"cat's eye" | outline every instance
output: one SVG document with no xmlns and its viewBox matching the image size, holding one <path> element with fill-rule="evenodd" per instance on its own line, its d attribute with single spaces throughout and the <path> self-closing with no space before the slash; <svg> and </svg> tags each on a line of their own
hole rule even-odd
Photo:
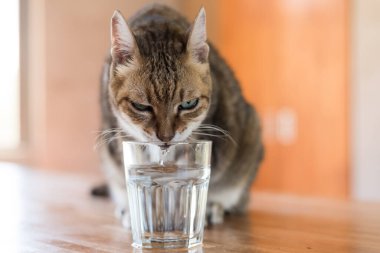
<svg viewBox="0 0 380 253">
<path fill-rule="evenodd" d="M 141 111 L 152 111 L 152 107 L 151 106 L 137 103 L 131 102 L 132 105 L 136 110 Z"/>
<path fill-rule="evenodd" d="M 187 101 L 184 102 L 179 105 L 179 110 L 189 110 L 194 108 L 198 105 L 199 99 L 197 98 L 195 99 L 194 99 Z"/>
</svg>

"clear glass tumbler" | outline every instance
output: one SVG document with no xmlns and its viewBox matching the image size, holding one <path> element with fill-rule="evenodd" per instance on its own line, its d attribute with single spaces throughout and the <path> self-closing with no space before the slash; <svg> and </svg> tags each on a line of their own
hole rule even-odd
<svg viewBox="0 0 380 253">
<path fill-rule="evenodd" d="M 123 149 L 126 181 L 127 185 L 132 234 L 134 247 L 143 248 L 189 248 L 201 244 L 203 238 L 208 186 L 210 175 L 211 147 L 211 141 L 199 141 L 167 144 L 163 145 L 153 143 L 135 142 L 123 142 Z"/>
</svg>

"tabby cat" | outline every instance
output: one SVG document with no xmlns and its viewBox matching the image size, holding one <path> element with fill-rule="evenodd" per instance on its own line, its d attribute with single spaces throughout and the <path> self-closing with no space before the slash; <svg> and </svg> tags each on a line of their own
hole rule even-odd
<svg viewBox="0 0 380 253">
<path fill-rule="evenodd" d="M 121 214 L 126 214 L 127 200 L 122 161 L 122 140 L 155 141 L 167 142 L 206 138 L 213 141 L 212 165 L 208 199 L 208 215 L 211 223 L 222 222 L 225 212 L 239 213 L 245 210 L 248 199 L 249 189 L 263 156 L 259 120 L 255 111 L 244 99 L 234 74 L 212 45 L 206 41 L 206 18 L 205 9 L 201 9 L 193 24 L 189 24 L 185 18 L 171 8 L 162 5 L 154 4 L 144 8 L 126 22 L 119 11 L 115 11 L 111 21 L 111 54 L 104 66 L 101 87 L 102 121 L 102 135 L 105 145 L 101 145 L 101 158 L 111 194 Z"/>
</svg>

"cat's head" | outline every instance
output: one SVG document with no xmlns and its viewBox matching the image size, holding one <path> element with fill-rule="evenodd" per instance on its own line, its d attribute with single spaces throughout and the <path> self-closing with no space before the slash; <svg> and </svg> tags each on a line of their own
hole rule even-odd
<svg viewBox="0 0 380 253">
<path fill-rule="evenodd" d="M 132 32 L 121 14 L 117 10 L 111 19 L 112 61 L 109 90 L 111 106 L 122 128 L 137 140 L 142 141 L 182 141 L 189 137 L 193 130 L 197 128 L 206 117 L 211 101 L 211 90 L 212 86 L 208 59 L 209 47 L 206 42 L 206 18 L 204 9 L 202 8 L 189 31 L 168 29 L 167 25 L 163 24 L 152 28 L 148 24 Z"/>
</svg>

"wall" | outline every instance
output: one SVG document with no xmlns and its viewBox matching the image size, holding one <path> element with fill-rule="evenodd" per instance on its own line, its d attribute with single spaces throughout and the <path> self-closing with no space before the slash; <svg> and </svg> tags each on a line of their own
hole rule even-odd
<svg viewBox="0 0 380 253">
<path fill-rule="evenodd" d="M 351 122 L 352 126 L 353 146 L 352 153 L 353 173 L 352 182 L 353 196 L 358 199 L 365 200 L 380 200 L 380 150 L 379 146 L 380 140 L 380 102 L 379 98 L 380 94 L 380 20 L 380 1 L 376 0 L 354 0 L 352 11 L 352 48 L 352 102 L 351 106 L 352 112 L 352 118 Z"/>
<path fill-rule="evenodd" d="M 110 35 L 109 22 L 114 10 L 119 9 L 127 18 L 143 5 L 152 1 L 99 0 L 95 2 L 90 0 L 67 1 L 57 0 L 32 0 L 28 3 L 28 41 L 28 84 L 30 97 L 28 102 L 29 106 L 29 163 L 41 168 L 68 170 L 83 170 L 96 171 L 99 166 L 97 153 L 93 150 L 96 134 L 100 126 L 99 117 L 99 87 L 100 73 L 103 61 L 108 53 Z M 175 7 L 174 1 L 163 1 Z"/>
</svg>

